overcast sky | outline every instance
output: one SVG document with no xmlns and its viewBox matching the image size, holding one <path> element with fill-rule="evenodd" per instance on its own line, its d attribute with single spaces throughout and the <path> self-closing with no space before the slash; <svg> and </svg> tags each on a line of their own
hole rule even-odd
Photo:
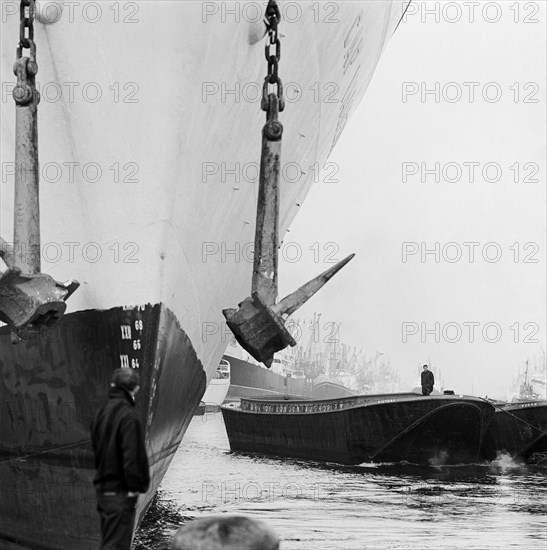
<svg viewBox="0 0 547 550">
<path fill-rule="evenodd" d="M 461 392 L 503 396 L 526 358 L 539 362 L 546 347 L 545 236 L 546 232 L 545 53 L 545 2 L 520 3 L 518 12 L 513 2 L 491 2 L 487 12 L 483 2 L 476 9 L 473 22 L 468 8 L 462 9 L 460 22 L 454 1 L 435 22 L 435 15 L 425 15 L 424 7 L 435 9 L 435 2 L 414 2 L 413 13 L 399 27 L 384 54 L 365 97 L 350 120 L 329 161 L 328 177 L 313 187 L 284 241 L 298 243 L 303 255 L 299 262 L 280 261 L 280 293 L 281 297 L 331 265 L 324 261 L 354 252 L 358 256 L 296 315 L 300 318 L 312 318 L 314 310 L 322 313 L 322 322 L 340 321 L 340 340 L 370 352 L 381 351 L 410 386 L 417 380 L 418 365 L 429 360 L 443 373 L 444 387 Z M 433 252 L 422 258 L 423 244 Z M 434 163 L 440 166 L 438 182 Z M 425 89 L 434 91 L 421 97 Z"/>
</svg>

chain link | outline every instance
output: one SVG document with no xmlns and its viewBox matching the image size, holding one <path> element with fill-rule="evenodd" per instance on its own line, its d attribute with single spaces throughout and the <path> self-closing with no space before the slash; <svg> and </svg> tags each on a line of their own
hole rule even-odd
<svg viewBox="0 0 547 550">
<path fill-rule="evenodd" d="M 269 0 L 266 10 L 266 23 L 268 30 L 268 41 L 265 47 L 265 57 L 268 63 L 267 74 L 264 82 L 261 106 L 262 110 L 268 112 L 270 103 L 269 94 L 271 93 L 278 98 L 279 106 L 279 111 L 283 111 L 285 106 L 285 101 L 283 93 L 283 85 L 282 81 L 278 75 L 278 68 L 281 57 L 281 45 L 278 33 L 278 26 L 280 18 L 280 13 L 279 8 L 275 0 Z M 270 92 L 269 85 L 273 85 L 273 91 Z M 275 47 L 275 53 L 272 53 L 272 47 Z"/>
<path fill-rule="evenodd" d="M 17 84 L 13 91 L 13 96 L 17 104 L 23 106 L 33 102 L 37 105 L 40 100 L 40 96 L 36 88 L 35 81 L 35 77 L 38 71 L 38 66 L 36 62 L 36 45 L 34 41 L 34 30 L 35 0 L 21 0 L 20 5 L 20 10 L 19 41 L 16 52 L 16 60 L 14 66 L 14 73 L 17 77 Z M 30 49 L 29 57 L 23 57 L 23 49 Z"/>
<path fill-rule="evenodd" d="M 31 60 L 35 61 L 36 48 L 34 42 L 34 28 L 35 4 L 35 0 L 21 0 L 20 5 L 20 27 L 19 42 L 17 50 L 17 59 L 22 58 L 23 49 L 31 49 Z M 28 18 L 27 15 L 27 7 L 28 9 Z M 28 30 L 28 37 L 27 34 L 27 28 Z"/>
</svg>

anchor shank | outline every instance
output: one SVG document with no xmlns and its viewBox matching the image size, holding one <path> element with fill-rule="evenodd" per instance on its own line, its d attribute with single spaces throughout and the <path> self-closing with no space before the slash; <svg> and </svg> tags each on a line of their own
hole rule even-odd
<svg viewBox="0 0 547 550">
<path fill-rule="evenodd" d="M 356 255 L 351 254 L 332 267 L 308 282 L 300 287 L 294 292 L 284 298 L 271 309 L 282 316 L 289 316 L 302 306 L 305 302 L 319 290 L 339 271 Z"/>
<path fill-rule="evenodd" d="M 40 225 L 39 202 L 39 179 L 37 117 L 38 94 L 32 90 L 32 100 L 27 103 L 23 104 L 16 100 L 16 132 L 15 155 L 15 190 L 14 213 L 14 246 L 15 250 L 14 265 L 26 274 L 35 274 L 40 272 Z M 31 88 L 34 88 L 34 81 L 30 79 L 32 84 Z M 23 62 L 28 58 L 23 58 L 18 62 Z"/>
<path fill-rule="evenodd" d="M 270 104 L 276 103 L 263 129 L 260 175 L 255 236 L 255 242 L 252 284 L 252 293 L 258 293 L 267 304 L 274 304 L 277 297 L 277 279 L 278 257 L 279 191 L 281 142 L 283 127 L 277 119 L 277 98 L 270 93 Z"/>
</svg>

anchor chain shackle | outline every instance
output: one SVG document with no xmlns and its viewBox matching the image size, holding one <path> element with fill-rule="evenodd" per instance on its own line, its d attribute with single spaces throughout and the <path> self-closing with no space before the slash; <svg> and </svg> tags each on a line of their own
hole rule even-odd
<svg viewBox="0 0 547 550">
<path fill-rule="evenodd" d="M 268 63 L 267 75 L 264 82 L 261 105 L 262 110 L 269 113 L 271 105 L 271 95 L 277 96 L 279 107 L 279 112 L 283 111 L 285 107 L 285 101 L 283 91 L 283 84 L 278 75 L 278 67 L 281 56 L 281 45 L 278 33 L 278 25 L 281 17 L 279 8 L 275 0 L 269 0 L 266 10 L 266 23 L 268 30 L 268 40 L 265 47 L 265 56 Z M 272 93 L 269 91 L 269 84 L 274 86 Z M 275 46 L 275 53 L 270 52 L 273 46 Z M 270 118 L 268 113 L 268 120 Z"/>
<path fill-rule="evenodd" d="M 16 105 L 15 179 L 14 239 L 16 246 L 14 261 L 15 267 L 20 268 L 23 273 L 35 274 L 40 272 L 40 234 L 39 199 L 38 128 L 37 106 L 40 100 L 40 95 L 36 88 L 35 79 L 38 69 L 36 58 L 36 46 L 34 39 L 35 0 L 20 0 L 20 33 L 13 73 L 17 76 L 17 83 L 13 91 L 13 95 Z M 29 57 L 23 56 L 23 49 L 29 49 Z"/>
<path fill-rule="evenodd" d="M 17 105 L 26 105 L 34 100 L 38 105 L 40 97 L 35 84 L 35 77 L 38 71 L 36 59 L 36 46 L 34 37 L 35 0 L 21 0 L 20 5 L 20 10 L 19 41 L 16 52 L 16 59 L 13 70 L 17 78 L 17 84 L 13 92 L 13 96 Z M 23 57 L 23 49 L 29 49 L 29 57 Z"/>
</svg>

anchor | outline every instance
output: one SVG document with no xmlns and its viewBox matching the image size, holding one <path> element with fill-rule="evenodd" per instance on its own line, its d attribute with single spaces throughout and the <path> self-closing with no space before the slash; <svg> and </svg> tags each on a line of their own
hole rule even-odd
<svg viewBox="0 0 547 550">
<path fill-rule="evenodd" d="M 0 255 L 8 269 L 0 274 L 0 321 L 13 327 L 12 340 L 15 343 L 35 329 L 52 324 L 58 320 L 66 310 L 66 300 L 79 286 L 78 281 L 57 282 L 50 276 L 40 272 L 40 236 L 37 108 L 40 97 L 35 85 L 35 76 L 38 70 L 36 59 L 36 46 L 33 39 L 33 24 L 35 8 L 35 0 L 22 0 L 21 5 L 21 16 L 20 37 L 14 70 L 18 82 L 12 93 L 16 104 L 15 172 L 14 229 L 14 246 L 0 238 Z M 22 57 L 23 48 L 30 49 L 30 57 Z"/>
<path fill-rule="evenodd" d="M 251 295 L 238 304 L 238 309 L 224 309 L 223 313 L 231 330 L 239 344 L 257 360 L 271 368 L 274 354 L 288 346 L 295 346 L 296 342 L 285 326 L 286 319 L 300 307 L 354 257 L 353 253 L 275 304 L 278 295 L 279 197 L 279 185 L 281 146 L 283 127 L 278 118 L 278 113 L 284 109 L 283 89 L 282 82 L 277 73 L 277 69 L 280 56 L 280 47 L 277 31 L 279 11 L 275 2 L 270 0 L 267 9 L 270 41 L 266 46 L 266 58 L 268 62 L 268 72 L 263 87 L 262 108 L 267 114 L 267 120 L 262 131 L 262 145 L 257 210 L 253 269 Z M 276 54 L 270 54 L 271 45 L 276 45 Z M 273 92 L 268 93 L 270 84 L 277 85 Z"/>
</svg>

